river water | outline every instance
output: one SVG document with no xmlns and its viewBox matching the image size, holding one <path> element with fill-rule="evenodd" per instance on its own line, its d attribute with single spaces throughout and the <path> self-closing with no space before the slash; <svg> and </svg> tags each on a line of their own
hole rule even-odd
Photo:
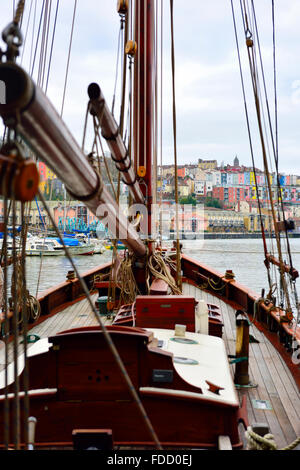
<svg viewBox="0 0 300 470">
<path fill-rule="evenodd" d="M 223 274 L 225 273 L 226 269 L 232 269 L 236 276 L 236 280 L 260 294 L 262 288 L 268 289 L 266 269 L 263 262 L 264 258 L 262 240 L 258 239 L 216 239 L 212 240 L 207 240 L 183 241 L 183 252 L 206 265 L 211 267 Z M 53 257 L 46 256 L 42 258 L 36 257 L 26 257 L 26 268 L 27 286 L 31 294 L 35 295 L 50 287 L 52 287 L 61 282 L 65 281 L 68 270 L 72 269 L 71 265 L 67 258 L 63 256 Z M 90 256 L 80 256 L 74 257 L 74 261 L 80 273 L 82 273 L 94 267 L 98 266 L 111 260 L 112 256 L 112 250 L 107 250 L 102 254 L 97 254 Z M 289 239 L 292 253 L 293 265 L 296 269 L 300 269 L 300 238 Z M 283 258 L 288 262 L 287 255 Z M 11 274 L 11 266 L 8 273 Z"/>
</svg>

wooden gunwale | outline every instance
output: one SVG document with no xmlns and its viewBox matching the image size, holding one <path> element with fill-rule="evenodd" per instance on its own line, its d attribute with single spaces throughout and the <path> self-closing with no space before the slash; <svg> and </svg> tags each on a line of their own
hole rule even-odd
<svg viewBox="0 0 300 470">
<path fill-rule="evenodd" d="M 38 297 L 41 309 L 41 316 L 33 323 L 28 323 L 28 330 L 38 325 L 59 312 L 83 299 L 85 296 L 81 287 L 79 280 L 76 278 L 61 283 L 42 292 Z M 93 287 L 94 281 L 94 276 L 98 274 L 102 274 L 106 269 L 110 268 L 111 264 L 112 263 L 108 262 L 98 267 L 91 269 L 82 274 L 82 277 L 91 291 L 95 292 L 97 290 Z M 0 328 L 5 319 L 4 313 L 0 317 Z M 8 312 L 8 319 L 12 318 L 12 312 Z"/>
<path fill-rule="evenodd" d="M 288 323 L 281 322 L 281 312 L 277 308 L 274 312 L 270 307 L 263 304 L 258 304 L 257 318 L 254 318 L 254 304 L 259 298 L 258 294 L 232 279 L 227 279 L 219 272 L 182 253 L 182 267 L 184 275 L 184 281 L 193 285 L 199 287 L 199 273 L 202 278 L 207 278 L 214 281 L 219 288 L 222 282 L 223 290 L 215 290 L 208 286 L 202 289 L 220 299 L 235 309 L 241 309 L 245 310 L 254 324 L 267 338 L 280 354 L 282 358 L 290 370 L 299 389 L 300 389 L 300 372 L 299 365 L 293 362 L 291 353 L 288 349 L 293 338 L 294 333 L 296 333 L 296 340 L 300 346 L 300 328 L 290 327 Z M 29 330 L 33 327 L 43 322 L 50 317 L 58 313 L 68 307 L 82 300 L 84 297 L 78 278 L 61 283 L 56 286 L 46 290 L 38 297 L 41 307 L 41 316 L 36 322 L 28 325 Z M 82 274 L 82 277 L 89 288 L 94 287 L 94 275 L 108 273 L 104 272 L 110 268 L 112 262 L 108 262 Z"/>
<path fill-rule="evenodd" d="M 222 282 L 224 288 L 220 290 L 214 290 L 210 285 L 203 287 L 204 291 L 208 292 L 226 303 L 237 310 L 240 309 L 245 310 L 254 324 L 267 338 L 279 353 L 290 370 L 299 389 L 300 389 L 300 369 L 298 364 L 292 360 L 292 354 L 289 350 L 292 340 L 296 340 L 300 347 L 300 327 L 291 326 L 286 322 L 281 321 L 283 313 L 280 309 L 270 310 L 271 304 L 267 306 L 261 303 L 257 304 L 257 315 L 254 319 L 254 303 L 259 301 L 259 295 L 250 289 L 232 279 L 226 279 L 224 275 L 213 269 L 190 257 L 182 254 L 182 269 L 185 277 L 184 281 L 200 288 L 198 272 L 202 278 L 207 278 L 214 281 L 219 289 Z"/>
</svg>

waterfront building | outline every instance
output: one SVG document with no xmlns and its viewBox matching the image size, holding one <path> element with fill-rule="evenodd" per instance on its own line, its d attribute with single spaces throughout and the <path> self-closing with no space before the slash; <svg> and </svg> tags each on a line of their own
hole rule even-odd
<svg viewBox="0 0 300 470">
<path fill-rule="evenodd" d="M 198 159 L 198 167 L 203 170 L 214 169 L 216 169 L 218 165 L 216 160 L 208 160 Z"/>
</svg>

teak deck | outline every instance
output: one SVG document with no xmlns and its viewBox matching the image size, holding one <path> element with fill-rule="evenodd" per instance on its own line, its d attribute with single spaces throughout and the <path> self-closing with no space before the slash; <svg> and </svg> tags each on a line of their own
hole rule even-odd
<svg viewBox="0 0 300 470">
<path fill-rule="evenodd" d="M 279 449 L 288 445 L 300 435 L 300 395 L 295 382 L 288 368 L 279 354 L 269 341 L 253 324 L 250 329 L 251 335 L 260 342 L 250 344 L 249 361 L 249 372 L 251 381 L 258 387 L 241 390 L 239 392 L 240 400 L 246 393 L 249 424 L 256 422 L 268 424 L 270 431 L 274 436 Z M 30 334 L 34 334 L 42 338 L 55 334 L 60 331 L 76 327 L 98 325 L 97 319 L 91 311 L 88 301 L 84 299 L 66 308 L 60 312 L 50 317 L 30 330 Z M 235 310 L 223 301 L 190 284 L 184 284 L 183 294 L 194 296 L 196 300 L 203 299 L 209 303 L 213 303 L 219 306 L 222 312 L 224 325 L 223 332 L 223 338 L 225 342 L 228 354 L 235 355 Z M 260 409 L 256 407 L 254 400 L 264 400 L 270 409 Z M 20 354 L 23 348 L 21 336 L 19 342 Z M 12 348 L 10 348 L 9 357 L 12 358 Z M 97 296 L 95 293 L 92 297 L 96 301 Z M 230 365 L 233 373 L 235 365 Z M 244 435 L 242 427 L 240 436 Z M 295 449 L 300 450 L 300 445 Z M 1 370 L 4 365 L 0 364 Z"/>
</svg>

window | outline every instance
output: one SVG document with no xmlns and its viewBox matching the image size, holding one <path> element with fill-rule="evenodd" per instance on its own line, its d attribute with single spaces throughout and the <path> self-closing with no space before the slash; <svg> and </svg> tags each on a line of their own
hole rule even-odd
<svg viewBox="0 0 300 470">
<path fill-rule="evenodd" d="M 46 251 L 48 250 L 48 246 L 46 245 L 37 244 L 36 247 L 37 250 Z"/>
</svg>

